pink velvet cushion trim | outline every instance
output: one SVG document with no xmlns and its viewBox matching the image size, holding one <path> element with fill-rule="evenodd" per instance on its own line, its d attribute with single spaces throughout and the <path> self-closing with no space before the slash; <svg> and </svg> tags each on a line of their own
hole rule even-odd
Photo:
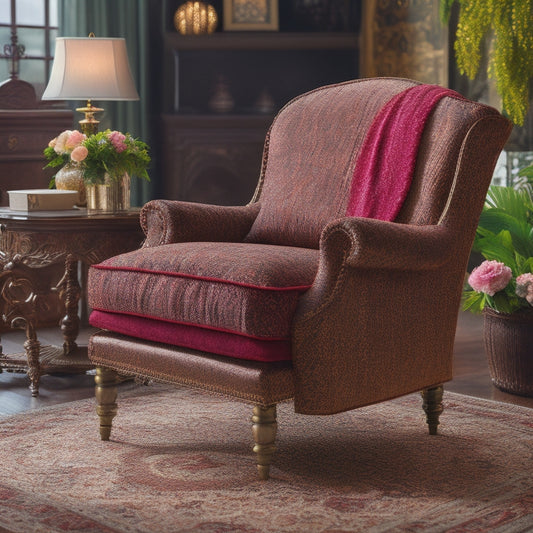
<svg viewBox="0 0 533 533">
<path fill-rule="evenodd" d="M 151 341 L 174 345 L 220 355 L 241 359 L 268 362 L 291 360 L 291 352 L 290 341 L 285 339 L 265 340 L 236 334 L 224 331 L 155 319 L 147 317 L 96 310 L 93 310 L 90 316 L 90 324 L 95 327 L 112 331 L 126 335 Z"/>
<path fill-rule="evenodd" d="M 391 221 L 396 218 L 404 202 L 410 187 L 414 172 L 419 143 L 426 123 L 435 105 L 445 96 L 463 97 L 454 91 L 435 85 L 421 84 L 401 92 L 394 97 L 382 108 L 373 121 L 365 138 L 355 167 L 346 215 Z"/>
</svg>

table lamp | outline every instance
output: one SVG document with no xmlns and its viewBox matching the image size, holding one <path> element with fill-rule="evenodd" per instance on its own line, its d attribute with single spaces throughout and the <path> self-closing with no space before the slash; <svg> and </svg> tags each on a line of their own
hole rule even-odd
<svg viewBox="0 0 533 533">
<path fill-rule="evenodd" d="M 49 82 L 42 97 L 43 100 L 87 100 L 86 107 L 76 108 L 78 112 L 84 113 L 84 119 L 79 121 L 81 131 L 87 135 L 97 134 L 99 121 L 94 118 L 94 113 L 103 111 L 103 109 L 93 106 L 90 100 L 139 100 L 139 96 L 135 87 L 130 70 L 125 42 L 124 38 L 97 38 L 92 34 L 86 38 L 75 38 L 57 37 L 56 42 L 55 57 Z"/>
</svg>

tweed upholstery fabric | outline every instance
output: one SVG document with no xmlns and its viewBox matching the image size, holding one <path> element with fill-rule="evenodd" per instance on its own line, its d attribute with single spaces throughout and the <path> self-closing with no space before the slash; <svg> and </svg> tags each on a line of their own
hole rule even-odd
<svg viewBox="0 0 533 533">
<path fill-rule="evenodd" d="M 328 222 L 342 216 L 346 213 L 355 164 L 367 133 L 377 113 L 394 95 L 417 84 L 407 80 L 386 81 L 381 83 L 366 79 L 364 83 L 350 82 L 311 92 L 292 101 L 279 113 L 272 125 L 268 139 L 268 155 L 256 196 L 261 202 L 261 209 L 246 239 L 251 242 L 264 242 L 317 248 L 321 232 Z"/>
<path fill-rule="evenodd" d="M 358 83 L 339 84 L 326 90 L 316 90 L 294 100 L 279 113 L 272 126 L 268 137 L 268 155 L 258 193 L 261 203 L 261 209 L 247 237 L 247 241 L 318 248 L 320 235 L 327 222 L 345 215 L 355 163 L 366 134 L 376 114 L 394 94 L 414 85 L 406 80 L 392 84 Z"/>
<path fill-rule="evenodd" d="M 274 121 L 268 138 L 268 156 L 255 199 L 261 202 L 261 207 L 246 241 L 318 248 L 321 232 L 328 222 L 344 216 L 348 209 L 353 173 L 367 133 L 374 119 L 384 105 L 397 94 L 419 84 L 410 80 L 377 78 L 353 81 L 314 91 L 298 98 L 287 106 Z M 420 225 L 437 223 L 446 205 L 455 174 L 455 166 L 464 137 L 473 123 L 487 113 L 487 106 L 445 97 L 435 107 L 427 121 L 420 143 L 414 174 L 407 197 L 395 221 Z"/>
<path fill-rule="evenodd" d="M 292 359 L 295 383 L 295 410 L 309 414 L 328 414 L 384 400 L 445 382 L 452 378 L 453 342 L 465 271 L 476 226 L 497 157 L 511 130 L 510 123 L 490 108 L 485 108 L 483 117 L 473 121 L 463 138 L 456 163 L 448 202 L 438 224 L 421 226 L 358 218 L 344 218 L 330 223 L 322 235 L 319 270 L 314 284 L 300 299 L 293 323 Z M 460 128 L 466 116 L 457 112 L 450 114 Z M 316 373 L 315 368 L 328 368 L 327 372 Z M 453 119 L 447 126 L 454 128 Z"/>
<path fill-rule="evenodd" d="M 187 202 L 179 202 L 164 200 L 150 201 L 143 206 L 140 217 L 140 224 L 146 235 L 145 246 L 154 246 L 171 243 L 194 241 L 242 242 L 249 231 L 260 208 L 260 204 L 253 204 L 246 206 L 226 206 L 210 205 Z"/>
<path fill-rule="evenodd" d="M 91 337 L 89 345 L 89 353 L 93 364 L 115 369 L 123 374 L 136 376 L 140 378 L 172 383 L 177 383 L 196 388 L 218 393 L 256 404 L 267 406 L 293 397 L 293 390 L 291 366 L 290 362 L 266 363 L 229 358 L 163 344 L 140 340 L 110 332 L 99 332 Z"/>
<path fill-rule="evenodd" d="M 292 247 L 236 243 L 191 242 L 170 244 L 153 248 L 147 247 L 111 258 L 90 269 L 89 278 L 90 287 L 89 304 L 92 309 L 163 320 L 180 324 L 190 324 L 248 336 L 273 340 L 287 340 L 290 336 L 290 327 L 299 293 L 308 289 L 314 279 L 318 263 L 318 251 Z M 135 287 L 135 290 L 124 290 L 124 287 Z"/>
<path fill-rule="evenodd" d="M 311 91 L 288 104 L 277 116 L 266 139 L 262 171 L 252 204 L 241 208 L 224 208 L 156 201 L 145 206 L 141 217 L 147 237 L 144 251 L 174 250 L 174 242 L 189 250 L 191 259 L 200 240 L 215 245 L 226 261 L 212 260 L 207 248 L 201 254 L 210 266 L 198 275 L 216 279 L 227 267 L 232 283 L 222 284 L 206 278 L 201 290 L 193 277 L 179 279 L 182 286 L 193 287 L 200 297 L 199 309 L 182 310 L 194 319 L 211 320 L 216 328 L 238 327 L 241 334 L 288 335 L 292 357 L 279 384 L 294 398 L 296 411 L 311 414 L 329 414 L 380 401 L 440 384 L 452 378 L 453 341 L 465 270 L 479 215 L 497 158 L 513 126 L 492 107 L 446 96 L 436 105 L 427 122 L 420 142 L 414 174 L 408 196 L 394 222 L 345 216 L 353 171 L 367 132 L 376 114 L 393 96 L 418 83 L 409 80 L 389 78 L 352 81 Z M 205 367 L 212 354 L 106 334 L 90 345 L 89 356 L 94 363 L 179 383 L 189 382 L 210 389 L 215 381 L 242 399 L 241 387 L 260 386 L 261 373 L 254 373 L 257 362 L 218 357 L 216 365 Z M 284 330 L 277 318 L 269 317 L 270 325 L 260 324 L 259 313 L 249 319 L 249 299 L 254 291 L 260 292 L 270 310 L 262 316 L 271 314 L 273 291 L 245 285 L 259 283 L 254 270 L 268 256 L 257 251 L 270 244 L 270 253 L 279 248 L 290 257 L 288 270 L 303 260 L 309 278 L 285 279 L 286 285 L 311 285 L 306 291 L 294 293 L 288 328 Z M 157 302 L 167 299 L 168 287 L 164 285 L 150 293 L 152 280 L 136 294 L 150 295 L 153 308 L 183 307 L 193 300 L 185 290 L 169 303 Z M 107 290 L 115 290 L 116 300 L 122 306 L 119 289 L 112 289 L 112 275 L 105 283 L 93 276 L 105 270 L 92 268 L 89 283 L 90 300 L 97 304 Z M 116 272 L 126 287 L 137 287 L 126 269 Z M 232 309 L 228 299 L 237 294 L 246 307 Z M 246 246 L 238 257 L 233 253 L 237 246 Z M 141 297 L 138 308 L 146 311 Z"/>
</svg>

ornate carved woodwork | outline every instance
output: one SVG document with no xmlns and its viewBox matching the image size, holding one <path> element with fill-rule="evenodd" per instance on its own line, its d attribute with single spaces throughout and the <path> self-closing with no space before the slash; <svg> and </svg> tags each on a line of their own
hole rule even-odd
<svg viewBox="0 0 533 533">
<path fill-rule="evenodd" d="M 30 83 L 17 79 L 10 79 L 0 84 L 0 109 L 36 109 L 38 104 L 34 87 Z"/>
<path fill-rule="evenodd" d="M 66 129 L 71 129 L 73 124 L 73 114 L 71 110 L 45 108 L 37 100 L 33 86 L 27 82 L 17 79 L 10 79 L 0 84 L 0 206 L 7 206 L 9 202 L 7 190 L 38 188 L 47 188 L 53 173 L 52 169 L 42 169 L 46 163 L 42 153 L 50 140 Z M 60 302 L 57 294 L 51 294 L 46 298 L 39 299 L 39 310 L 37 324 L 42 327 L 57 324 L 64 311 L 64 307 Z M 61 277 L 62 266 L 58 265 L 50 270 L 50 284 L 54 284 Z M 6 250 L 0 246 L 0 252 Z M 4 329 L 0 323 L 0 332 Z"/>
<path fill-rule="evenodd" d="M 0 212 L 0 309 L 2 320 L 8 327 L 24 329 L 26 333 L 25 352 L 20 354 L 0 354 L 0 370 L 27 372 L 30 378 L 30 389 L 35 397 L 38 393 L 40 376 L 54 371 L 79 372 L 91 368 L 86 356 L 86 350 L 77 346 L 76 340 L 80 325 L 80 318 L 78 314 L 80 296 L 83 302 L 82 309 L 86 309 L 86 272 L 89 265 L 103 260 L 108 257 L 138 248 L 143 240 L 137 211 L 119 215 L 107 215 L 87 216 L 86 211 L 76 216 L 18 214 L 5 209 Z M 48 305 L 50 295 L 56 296 L 63 309 L 61 325 L 64 341 L 63 347 L 42 347 L 37 337 L 37 330 L 40 314 L 49 310 Z M 55 276 L 58 267 L 62 273 L 58 280 Z"/>
</svg>

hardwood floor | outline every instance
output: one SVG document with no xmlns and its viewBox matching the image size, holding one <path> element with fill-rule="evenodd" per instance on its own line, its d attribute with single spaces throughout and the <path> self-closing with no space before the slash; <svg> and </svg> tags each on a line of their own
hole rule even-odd
<svg viewBox="0 0 533 533">
<path fill-rule="evenodd" d="M 457 330 L 455 346 L 454 379 L 445 385 L 445 390 L 452 391 L 472 396 L 520 405 L 533 408 L 533 399 L 509 394 L 500 391 L 492 385 L 482 343 L 482 318 L 468 313 L 460 313 Z M 56 404 L 64 403 L 94 396 L 93 376 L 89 374 L 79 375 L 61 375 L 45 376 L 41 377 L 40 396 L 32 399 L 28 386 L 28 379 L 25 374 L 16 374 L 4 372 L 0 376 L 0 417 L 15 414 Z M 24 340 L 19 332 L 2 335 L 2 342 L 4 353 L 10 353 L 21 350 L 17 344 Z M 55 337 L 54 342 L 58 343 L 56 330 L 46 330 L 43 335 L 43 343 Z M 79 339 L 82 343 L 87 341 L 89 331 Z"/>
<path fill-rule="evenodd" d="M 19 373 L 3 372 L 0 376 L 0 416 L 11 415 L 56 404 L 64 403 L 94 396 L 94 376 L 89 374 L 78 374 L 46 375 L 41 377 L 39 396 L 35 398 L 31 396 L 28 377 L 24 374 Z M 24 334 L 20 330 L 2 334 L 1 345 L 5 354 L 16 353 L 23 351 Z M 39 331 L 39 339 L 42 344 L 61 344 L 59 329 L 50 328 Z M 80 332 L 78 340 L 80 344 L 87 344 L 90 330 Z"/>
</svg>

